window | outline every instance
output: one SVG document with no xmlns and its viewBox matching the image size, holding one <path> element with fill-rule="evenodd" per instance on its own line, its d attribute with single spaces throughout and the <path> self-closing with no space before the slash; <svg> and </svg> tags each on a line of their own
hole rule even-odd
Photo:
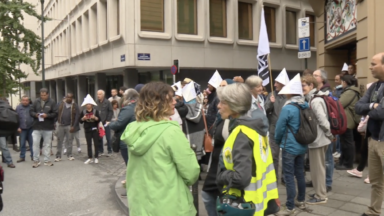
<svg viewBox="0 0 384 216">
<path fill-rule="evenodd" d="M 76 56 L 76 24 L 74 21 L 71 26 L 71 52 L 72 56 Z"/>
<path fill-rule="evenodd" d="M 141 5 L 141 31 L 143 31 L 164 32 L 164 0 L 142 0 L 140 1 Z"/>
<path fill-rule="evenodd" d="M 197 0 L 178 0 L 177 3 L 177 25 L 178 33 L 181 34 L 186 34 L 197 35 Z"/>
<path fill-rule="evenodd" d="M 120 11 L 119 7 L 120 3 L 120 0 L 112 0 L 114 1 L 110 1 L 110 8 L 108 12 L 110 12 L 109 18 L 110 18 L 108 25 L 109 29 L 108 31 L 110 35 L 109 36 L 110 38 L 114 36 L 116 36 L 120 34 Z"/>
<path fill-rule="evenodd" d="M 276 13 L 275 15 L 276 10 L 275 8 L 269 7 L 264 6 L 264 12 L 266 25 L 268 36 L 269 42 L 276 42 Z"/>
<path fill-rule="evenodd" d="M 227 5 L 226 4 L 226 0 L 209 0 L 210 20 L 210 36 L 217 37 L 227 37 L 227 22 L 226 17 L 227 19 L 226 9 Z"/>
<path fill-rule="evenodd" d="M 99 37 L 100 42 L 104 41 L 108 39 L 107 26 L 107 2 L 106 0 L 102 0 L 98 3 L 100 3 L 99 22 Z"/>
<path fill-rule="evenodd" d="M 314 15 L 306 14 L 306 17 L 309 17 L 310 35 L 310 43 L 311 47 L 315 47 L 315 17 Z"/>
<path fill-rule="evenodd" d="M 98 40 L 97 33 L 97 4 L 95 4 L 91 7 L 90 12 L 90 45 L 92 46 L 96 45 Z"/>
<path fill-rule="evenodd" d="M 286 44 L 291 44 L 296 45 L 297 43 L 297 39 L 296 35 L 297 29 L 297 23 L 296 12 L 287 10 L 286 13 Z"/>
<path fill-rule="evenodd" d="M 238 2 L 238 27 L 239 39 L 252 40 L 253 38 L 253 32 L 252 5 L 253 4 L 249 3 Z"/>
<path fill-rule="evenodd" d="M 82 26 L 82 17 L 79 17 L 76 24 L 76 30 L 77 28 L 76 37 L 76 43 L 77 53 L 81 53 L 82 51 L 82 29 L 83 31 Z"/>
<path fill-rule="evenodd" d="M 83 31 L 82 29 L 83 34 L 82 41 L 83 39 L 82 45 L 83 43 L 83 49 L 87 50 L 88 48 L 89 50 L 89 42 L 90 44 L 89 37 L 89 33 L 90 29 L 89 24 L 89 13 L 90 12 L 86 11 L 83 16 L 83 21 L 82 19 L 83 25 Z"/>
</svg>

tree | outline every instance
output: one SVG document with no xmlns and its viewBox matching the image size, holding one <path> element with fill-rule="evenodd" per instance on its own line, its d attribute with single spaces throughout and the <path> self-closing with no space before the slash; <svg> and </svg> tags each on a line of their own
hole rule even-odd
<svg viewBox="0 0 384 216">
<path fill-rule="evenodd" d="M 24 19 L 24 14 L 26 14 L 37 19 L 36 21 L 42 19 L 35 10 L 35 6 L 22 0 L 0 0 L 0 81 L 0 88 L 4 96 L 11 94 L 17 93 L 18 89 L 24 87 L 19 81 L 20 79 L 27 78 L 28 75 L 18 68 L 22 63 L 30 66 L 36 75 L 41 63 L 41 38 L 29 29 L 25 28 L 22 23 Z M 45 16 L 44 21 L 48 20 Z"/>
</svg>

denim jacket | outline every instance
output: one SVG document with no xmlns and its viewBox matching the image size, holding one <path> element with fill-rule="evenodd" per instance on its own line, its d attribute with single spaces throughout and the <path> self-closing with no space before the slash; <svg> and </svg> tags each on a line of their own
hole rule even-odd
<svg viewBox="0 0 384 216">
<path fill-rule="evenodd" d="M 33 123 L 34 119 L 30 116 L 29 111 L 30 113 L 30 105 L 24 106 L 21 104 L 19 104 L 16 109 L 17 114 L 18 112 L 20 123 L 19 128 L 22 129 L 30 129 L 33 125 Z"/>
</svg>

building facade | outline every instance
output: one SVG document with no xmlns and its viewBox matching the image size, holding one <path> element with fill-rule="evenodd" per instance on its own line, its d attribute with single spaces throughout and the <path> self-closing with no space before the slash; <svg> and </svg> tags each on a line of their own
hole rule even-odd
<svg viewBox="0 0 384 216">
<path fill-rule="evenodd" d="M 381 27 L 380 21 L 384 16 L 381 12 L 384 7 L 384 1 L 378 0 L 308 0 L 313 8 L 316 16 L 316 23 L 318 24 L 316 28 L 317 39 L 316 43 L 317 49 L 317 64 L 319 68 L 324 68 L 328 73 L 331 83 L 334 81 L 335 74 L 340 74 L 344 62 L 350 65 L 354 65 L 356 69 L 356 76 L 359 80 L 360 91 L 364 94 L 366 84 L 375 81 L 369 69 L 372 57 L 376 54 L 384 51 L 384 41 L 380 40 L 381 36 L 384 31 Z"/>
<path fill-rule="evenodd" d="M 119 0 L 46 0 L 44 14 L 52 19 L 44 24 L 45 32 L 45 70 L 46 84 L 55 100 L 59 100 L 68 92 L 73 92 L 79 103 L 88 93 L 95 97 L 96 89 L 105 89 L 108 95 L 111 88 L 123 86 L 133 87 L 137 84 L 157 80 L 172 83 L 171 67 L 175 59 L 179 60 L 180 71 L 176 76 L 177 81 L 188 77 L 204 86 L 215 70 L 218 69 L 223 78 L 232 78 L 238 75 L 245 77 L 257 73 L 257 62 L 256 58 L 259 33 L 261 10 L 264 6 L 265 15 L 271 50 L 271 64 L 274 77 L 285 67 L 293 76 L 298 72 L 302 72 L 305 68 L 304 60 L 298 59 L 297 19 L 308 15 L 314 20 L 315 14 L 307 1 L 287 0 L 267 0 L 263 1 L 248 0 Z M 27 92 L 33 99 L 42 86 L 41 77 L 32 74 L 23 82 L 31 89 Z M 313 34 L 311 44 L 312 56 L 308 61 L 308 68 L 314 68 L 316 64 L 315 34 Z M 311 24 L 311 31 L 315 32 L 316 24 Z M 40 23 L 36 31 L 41 32 Z"/>
</svg>

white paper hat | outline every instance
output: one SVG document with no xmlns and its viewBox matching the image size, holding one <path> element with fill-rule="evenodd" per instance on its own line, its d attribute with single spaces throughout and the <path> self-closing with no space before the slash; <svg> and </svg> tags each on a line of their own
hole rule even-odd
<svg viewBox="0 0 384 216">
<path fill-rule="evenodd" d="M 278 94 L 296 94 L 303 95 L 302 84 L 300 76 L 300 74 L 297 74 L 288 84 L 284 86 Z"/>
<path fill-rule="evenodd" d="M 92 98 L 88 93 L 86 97 L 85 97 L 83 102 L 81 106 L 84 106 L 88 104 L 93 104 L 91 105 L 97 106 L 97 105 L 93 98 Z"/>
<path fill-rule="evenodd" d="M 276 79 L 274 80 L 284 85 L 287 85 L 290 80 L 289 79 L 286 69 L 284 68 L 280 73 Z"/>
<path fill-rule="evenodd" d="M 196 96 L 196 91 L 194 86 L 194 82 L 192 80 L 190 83 L 186 84 L 182 90 L 182 95 L 185 101 L 188 102 L 196 98 L 197 94 Z"/>
<path fill-rule="evenodd" d="M 175 90 L 175 95 L 180 96 L 182 96 L 182 88 L 180 80 L 179 82 L 178 82 L 171 86 L 176 86 L 177 88 L 176 92 Z"/>
<path fill-rule="evenodd" d="M 348 66 L 345 62 L 341 71 L 348 71 Z"/>
<path fill-rule="evenodd" d="M 220 85 L 220 84 L 222 81 L 223 80 L 218 71 L 216 70 L 215 72 L 209 81 L 208 84 L 212 85 L 214 88 L 218 88 Z"/>
</svg>

